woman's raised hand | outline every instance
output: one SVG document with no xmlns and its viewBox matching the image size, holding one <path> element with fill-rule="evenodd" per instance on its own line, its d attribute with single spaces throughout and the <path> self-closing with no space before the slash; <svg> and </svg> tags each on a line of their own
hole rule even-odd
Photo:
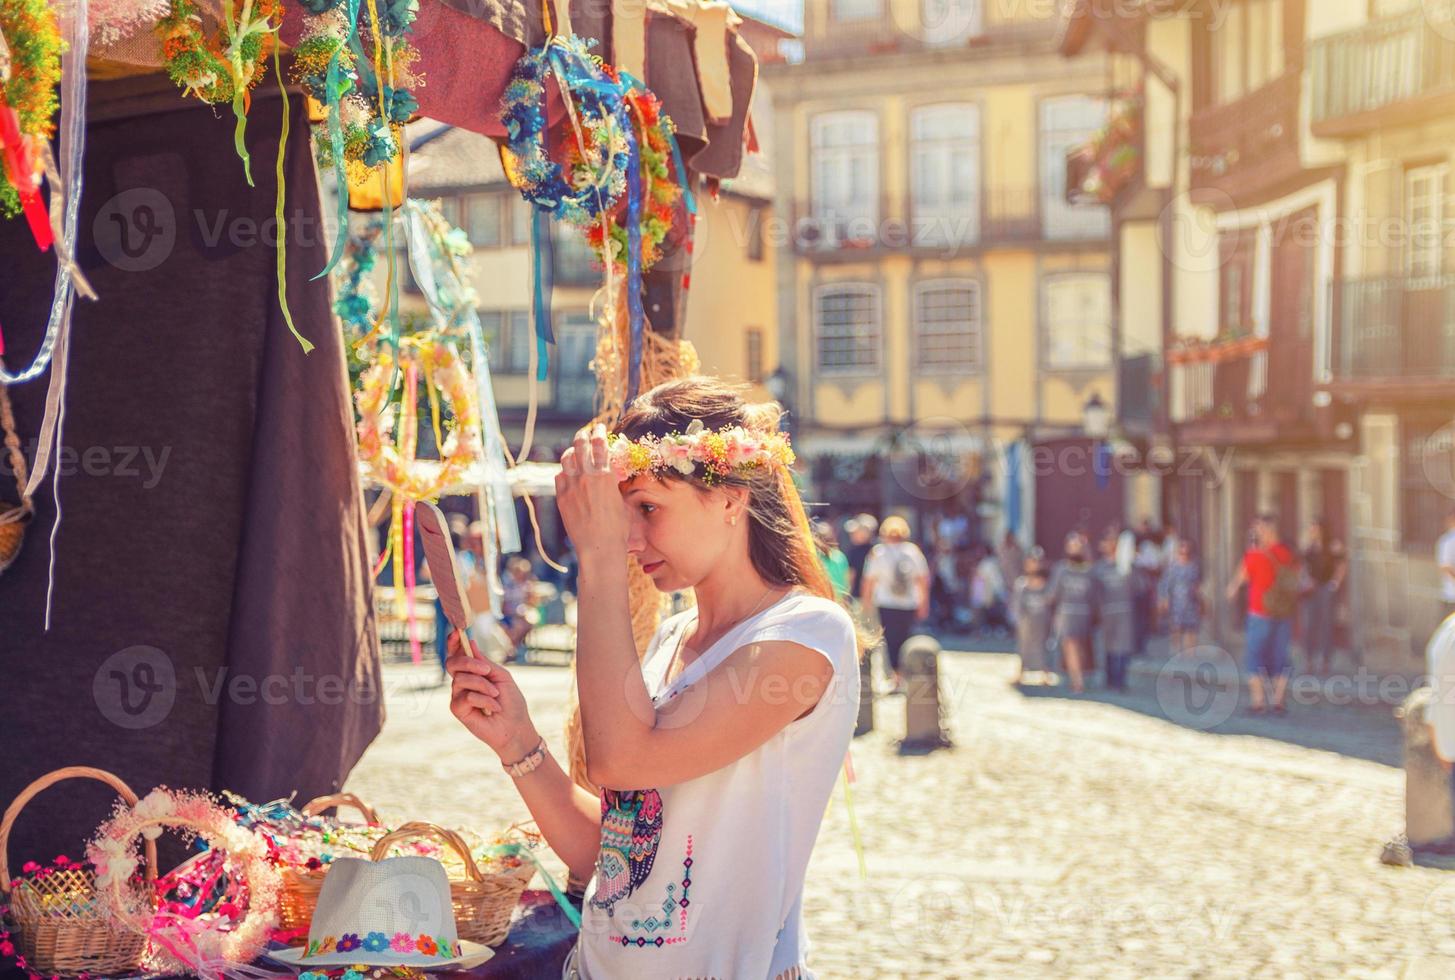
<svg viewBox="0 0 1455 980">
<path fill-rule="evenodd" d="M 606 428 L 600 422 L 578 432 L 572 445 L 561 456 L 561 471 L 556 478 L 556 501 L 567 533 L 580 557 L 619 553 L 625 559 L 629 524 L 626 506 L 622 499 L 618 481 L 609 463 Z"/>
<path fill-rule="evenodd" d="M 472 656 L 466 650 L 465 644 L 471 642 L 457 629 L 448 638 L 446 670 L 452 677 L 450 711 L 470 732 L 493 749 L 505 764 L 513 764 L 536 747 L 539 736 L 530 718 L 524 697 L 507 669 L 476 653 Z"/>
</svg>

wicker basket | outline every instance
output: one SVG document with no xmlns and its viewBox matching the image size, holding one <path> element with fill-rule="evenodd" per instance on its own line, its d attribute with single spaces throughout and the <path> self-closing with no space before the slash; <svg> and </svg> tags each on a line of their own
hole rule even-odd
<svg viewBox="0 0 1455 980">
<path fill-rule="evenodd" d="M 283 869 L 281 875 L 283 882 L 279 908 L 281 928 L 288 931 L 301 930 L 307 933 L 327 871 L 327 865 L 317 869 L 299 867 Z M 304 806 L 301 812 L 306 816 L 316 816 L 331 808 L 349 806 L 357 809 L 371 826 L 379 825 L 380 821 L 375 811 L 353 794 L 340 793 L 314 799 Z"/>
<path fill-rule="evenodd" d="M 40 792 L 66 778 L 92 778 L 112 786 L 129 806 L 138 803 L 138 796 L 116 775 L 91 767 L 67 767 L 51 772 L 28 785 L 10 805 L 0 822 L 0 888 L 10 904 L 10 916 L 19 941 L 17 945 L 32 971 L 43 975 L 110 974 L 135 971 L 141 965 L 147 938 L 110 922 L 96 894 L 93 872 L 79 867 L 59 870 L 40 880 L 23 880 L 12 890 L 8 856 L 9 836 L 21 810 Z M 145 841 L 145 875 L 148 883 L 155 882 L 157 858 L 155 841 Z"/>
<path fill-rule="evenodd" d="M 406 840 L 422 837 L 432 837 L 454 850 L 463 862 L 464 878 L 451 878 L 450 887 L 458 938 L 491 946 L 499 945 L 508 935 L 514 910 L 535 872 L 534 862 L 524 862 L 520 867 L 496 874 L 484 874 L 477 865 L 464 838 L 457 833 L 426 822 L 411 822 L 400 827 L 376 843 L 371 858 L 376 861 L 384 859 L 392 846 Z M 539 840 L 539 835 L 517 828 L 511 828 L 532 843 Z"/>
</svg>

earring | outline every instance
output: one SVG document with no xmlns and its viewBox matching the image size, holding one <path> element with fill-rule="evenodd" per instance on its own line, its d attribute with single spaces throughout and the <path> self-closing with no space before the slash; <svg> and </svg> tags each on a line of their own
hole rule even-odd
<svg viewBox="0 0 1455 980">
<path fill-rule="evenodd" d="M 737 523 L 737 515 L 731 517 L 729 521 L 730 525 L 735 527 Z"/>
</svg>

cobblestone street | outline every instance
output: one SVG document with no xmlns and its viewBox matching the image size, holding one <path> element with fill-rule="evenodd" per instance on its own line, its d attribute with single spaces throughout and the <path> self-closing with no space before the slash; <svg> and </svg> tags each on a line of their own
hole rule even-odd
<svg viewBox="0 0 1455 980">
<path fill-rule="evenodd" d="M 1170 721 L 1149 677 L 1128 697 L 1071 700 L 1054 691 L 1020 693 L 1010 685 L 1014 660 L 994 653 L 951 653 L 941 659 L 952 749 L 919 756 L 899 754 L 904 715 L 902 699 L 880 700 L 876 732 L 856 740 L 854 797 L 868 862 L 868 880 L 860 879 L 841 788 L 829 810 L 809 874 L 806 908 L 815 968 L 823 978 L 1012 976 L 1147 977 L 1455 977 L 1455 871 L 1381 866 L 1379 845 L 1403 829 L 1403 790 L 1398 727 L 1388 708 L 1295 705 L 1288 719 L 1253 719 L 1235 713 L 1209 731 Z M 389 724 L 346 785 L 393 819 L 409 816 L 492 831 L 527 816 L 488 749 L 471 739 L 447 712 L 447 687 L 434 687 L 434 667 L 390 667 Z M 515 670 L 540 726 L 559 754 L 569 673 L 560 668 L 524 667 Z"/>
</svg>

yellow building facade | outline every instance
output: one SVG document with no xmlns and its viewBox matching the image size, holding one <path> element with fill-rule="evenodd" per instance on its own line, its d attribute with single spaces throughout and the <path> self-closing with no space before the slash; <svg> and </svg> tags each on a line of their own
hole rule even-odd
<svg viewBox="0 0 1455 980">
<path fill-rule="evenodd" d="M 1356 664 L 1381 673 L 1418 673 L 1425 641 L 1447 611 L 1434 549 L 1455 500 L 1455 424 L 1455 252 L 1448 235 L 1455 126 L 1455 17 L 1445 6 L 1412 0 L 1261 0 L 1158 9 L 1079 0 L 1069 6 L 1061 48 L 1077 57 L 1096 47 L 1114 52 L 1110 86 L 1145 88 L 1143 171 L 1116 202 L 1124 358 L 1136 336 L 1155 354 L 1163 410 L 1153 441 L 1173 451 L 1160 475 L 1165 512 L 1197 547 L 1204 572 L 1219 585 L 1239 567 L 1253 515 L 1271 511 L 1291 544 L 1317 519 L 1350 558 L 1333 644 Z M 1209 625 L 1217 643 L 1236 643 L 1238 609 L 1214 588 Z M 1136 286 L 1137 270 L 1155 263 L 1165 272 Z"/>
<path fill-rule="evenodd" d="M 783 357 L 800 456 L 807 460 L 817 495 L 835 510 L 901 511 L 918 519 L 972 512 L 985 538 L 1001 533 L 1014 513 L 1005 494 L 1018 494 L 1023 538 L 1056 538 L 1073 524 L 1092 525 L 1122 517 L 1121 502 L 1071 508 L 1047 530 L 1047 502 L 1034 499 L 1055 484 L 1005 472 L 1006 446 L 1079 436 L 1086 405 L 1093 395 L 1112 407 L 1116 394 L 1110 217 L 1104 208 L 1067 203 L 1064 157 L 1105 123 L 1105 60 L 1100 54 L 1067 61 L 1058 56 L 1053 5 L 815 0 L 806 4 L 802 62 L 765 68 L 773 93 L 779 217 L 773 237 L 778 248 Z M 920 468 L 926 459 L 940 473 L 934 486 L 923 483 Z"/>
</svg>

